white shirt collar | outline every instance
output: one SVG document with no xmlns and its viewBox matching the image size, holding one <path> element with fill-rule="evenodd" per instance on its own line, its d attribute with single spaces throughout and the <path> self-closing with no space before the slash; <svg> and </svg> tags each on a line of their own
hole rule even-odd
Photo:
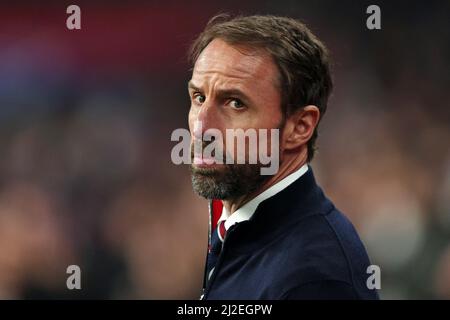
<svg viewBox="0 0 450 320">
<path fill-rule="evenodd" d="M 225 220 L 225 227 L 227 231 L 232 225 L 243 221 L 249 220 L 256 210 L 259 204 L 263 201 L 275 195 L 287 187 L 302 176 L 308 170 L 308 166 L 309 165 L 305 164 L 296 171 L 281 180 L 248 202 L 241 207 L 232 214 L 230 215 L 228 211 L 223 206 L 221 217 L 219 218 L 219 222 Z"/>
</svg>

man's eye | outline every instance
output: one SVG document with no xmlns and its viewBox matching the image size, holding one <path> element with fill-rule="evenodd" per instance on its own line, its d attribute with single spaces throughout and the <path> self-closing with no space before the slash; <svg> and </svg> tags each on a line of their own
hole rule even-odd
<svg viewBox="0 0 450 320">
<path fill-rule="evenodd" d="M 203 104 L 205 100 L 205 96 L 200 94 L 195 94 L 193 98 L 194 101 L 199 104 Z"/>
<path fill-rule="evenodd" d="M 237 99 L 231 99 L 230 104 L 233 108 L 238 109 L 240 109 L 244 107 L 244 105 L 241 100 Z"/>
</svg>

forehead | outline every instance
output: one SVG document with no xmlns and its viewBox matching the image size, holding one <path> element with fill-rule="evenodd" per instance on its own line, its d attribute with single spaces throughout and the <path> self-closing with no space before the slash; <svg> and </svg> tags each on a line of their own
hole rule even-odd
<svg viewBox="0 0 450 320">
<path fill-rule="evenodd" d="M 198 80 L 220 79 L 239 84 L 243 84 L 250 85 L 254 87 L 265 87 L 270 86 L 274 88 L 278 82 L 278 72 L 277 68 L 269 54 L 260 49 L 252 49 L 244 46 L 236 45 L 232 45 L 220 39 L 213 39 L 208 45 L 200 54 L 195 64 L 193 71 L 193 81 Z"/>
</svg>

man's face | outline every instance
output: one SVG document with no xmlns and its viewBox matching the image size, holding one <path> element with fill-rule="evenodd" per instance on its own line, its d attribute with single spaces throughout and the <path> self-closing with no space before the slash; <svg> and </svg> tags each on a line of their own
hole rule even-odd
<svg viewBox="0 0 450 320">
<path fill-rule="evenodd" d="M 270 176 L 261 176 L 260 171 L 261 164 L 211 164 L 202 161 L 201 156 L 194 152 L 193 144 L 194 140 L 202 140 L 204 146 L 210 142 L 204 142 L 205 136 L 205 131 L 209 129 L 217 129 L 222 133 L 224 141 L 226 136 L 226 129 L 268 129 L 279 128 L 283 119 L 281 109 L 281 99 L 278 76 L 279 72 L 271 57 L 261 51 L 235 45 L 231 45 L 220 39 L 214 39 L 200 54 L 194 66 L 192 78 L 189 83 L 189 92 L 191 100 L 191 106 L 189 114 L 189 124 L 191 135 L 192 159 L 196 158 L 191 167 L 193 188 L 198 194 L 209 199 L 235 199 L 254 191 Z M 246 149 L 246 153 L 258 151 Z M 223 147 L 227 143 L 222 141 Z M 202 123 L 200 128 L 197 123 Z M 223 150 L 225 156 L 227 150 Z"/>
</svg>

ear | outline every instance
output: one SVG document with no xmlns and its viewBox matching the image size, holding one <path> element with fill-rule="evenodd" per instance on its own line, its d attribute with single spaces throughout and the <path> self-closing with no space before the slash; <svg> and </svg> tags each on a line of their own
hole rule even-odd
<svg viewBox="0 0 450 320">
<path fill-rule="evenodd" d="M 285 128 L 283 132 L 284 144 L 284 149 L 289 150 L 294 149 L 307 144 L 314 132 L 315 128 L 316 128 L 320 118 L 320 112 L 317 106 L 312 105 L 308 105 L 295 112 L 295 113 L 288 117 L 286 121 Z"/>
</svg>

